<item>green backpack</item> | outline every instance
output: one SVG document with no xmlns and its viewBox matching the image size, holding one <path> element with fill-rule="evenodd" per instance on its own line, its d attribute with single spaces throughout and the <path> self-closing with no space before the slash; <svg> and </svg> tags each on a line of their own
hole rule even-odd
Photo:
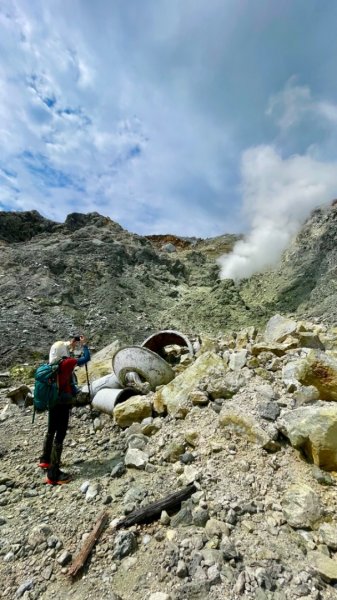
<svg viewBox="0 0 337 600">
<path fill-rule="evenodd" d="M 35 376 L 34 394 L 33 401 L 34 408 L 33 421 L 34 421 L 35 412 L 43 412 L 54 407 L 57 402 L 59 394 L 58 377 L 59 366 L 62 360 L 52 364 L 46 363 L 41 365 L 36 369 Z"/>
</svg>

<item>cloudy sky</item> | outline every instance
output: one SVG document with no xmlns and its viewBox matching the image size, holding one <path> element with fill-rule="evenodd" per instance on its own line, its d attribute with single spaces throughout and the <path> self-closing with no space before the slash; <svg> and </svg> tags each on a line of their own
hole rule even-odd
<svg viewBox="0 0 337 600">
<path fill-rule="evenodd" d="M 244 231 L 253 237 L 262 228 L 272 245 L 275 231 L 294 223 L 294 230 L 312 207 L 337 197 L 337 116 L 336 37 L 337 7 L 336 0 L 182 0 L 0 0 L 0 210 L 38 210 L 43 215 L 61 222 L 69 212 L 97 211 L 114 219 L 127 229 L 139 233 L 172 233 L 202 237 Z"/>
</svg>

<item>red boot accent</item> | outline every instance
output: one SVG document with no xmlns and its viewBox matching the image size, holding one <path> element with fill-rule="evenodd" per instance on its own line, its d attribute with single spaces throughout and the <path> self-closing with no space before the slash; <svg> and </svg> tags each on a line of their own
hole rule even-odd
<svg viewBox="0 0 337 600">
<path fill-rule="evenodd" d="M 50 467 L 50 463 L 43 461 L 42 461 L 37 465 L 41 468 L 44 469 L 48 469 Z"/>
</svg>

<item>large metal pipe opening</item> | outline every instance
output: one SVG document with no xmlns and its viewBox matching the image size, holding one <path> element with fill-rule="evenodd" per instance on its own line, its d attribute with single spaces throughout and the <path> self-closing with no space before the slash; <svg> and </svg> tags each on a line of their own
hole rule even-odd
<svg viewBox="0 0 337 600">
<path fill-rule="evenodd" d="M 103 388 L 98 391 L 95 396 L 92 402 L 92 406 L 94 409 L 112 416 L 115 406 L 138 394 L 137 390 L 132 388 L 116 389 Z"/>
<path fill-rule="evenodd" d="M 142 343 L 142 347 L 147 348 L 153 352 L 157 353 L 161 357 L 165 358 L 165 352 L 164 350 L 166 346 L 175 345 L 187 348 L 192 357 L 194 353 L 192 345 L 188 338 L 179 332 L 172 330 L 163 330 L 150 336 Z"/>
</svg>

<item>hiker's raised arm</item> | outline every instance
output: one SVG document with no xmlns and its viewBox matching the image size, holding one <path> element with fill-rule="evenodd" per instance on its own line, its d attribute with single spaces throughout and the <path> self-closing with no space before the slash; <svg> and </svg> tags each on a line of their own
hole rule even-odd
<svg viewBox="0 0 337 600">
<path fill-rule="evenodd" d="M 90 356 L 90 352 L 88 347 L 85 342 L 82 347 L 83 354 L 81 357 L 77 359 L 77 364 L 78 366 L 82 366 L 89 362 L 91 357 Z"/>
</svg>

